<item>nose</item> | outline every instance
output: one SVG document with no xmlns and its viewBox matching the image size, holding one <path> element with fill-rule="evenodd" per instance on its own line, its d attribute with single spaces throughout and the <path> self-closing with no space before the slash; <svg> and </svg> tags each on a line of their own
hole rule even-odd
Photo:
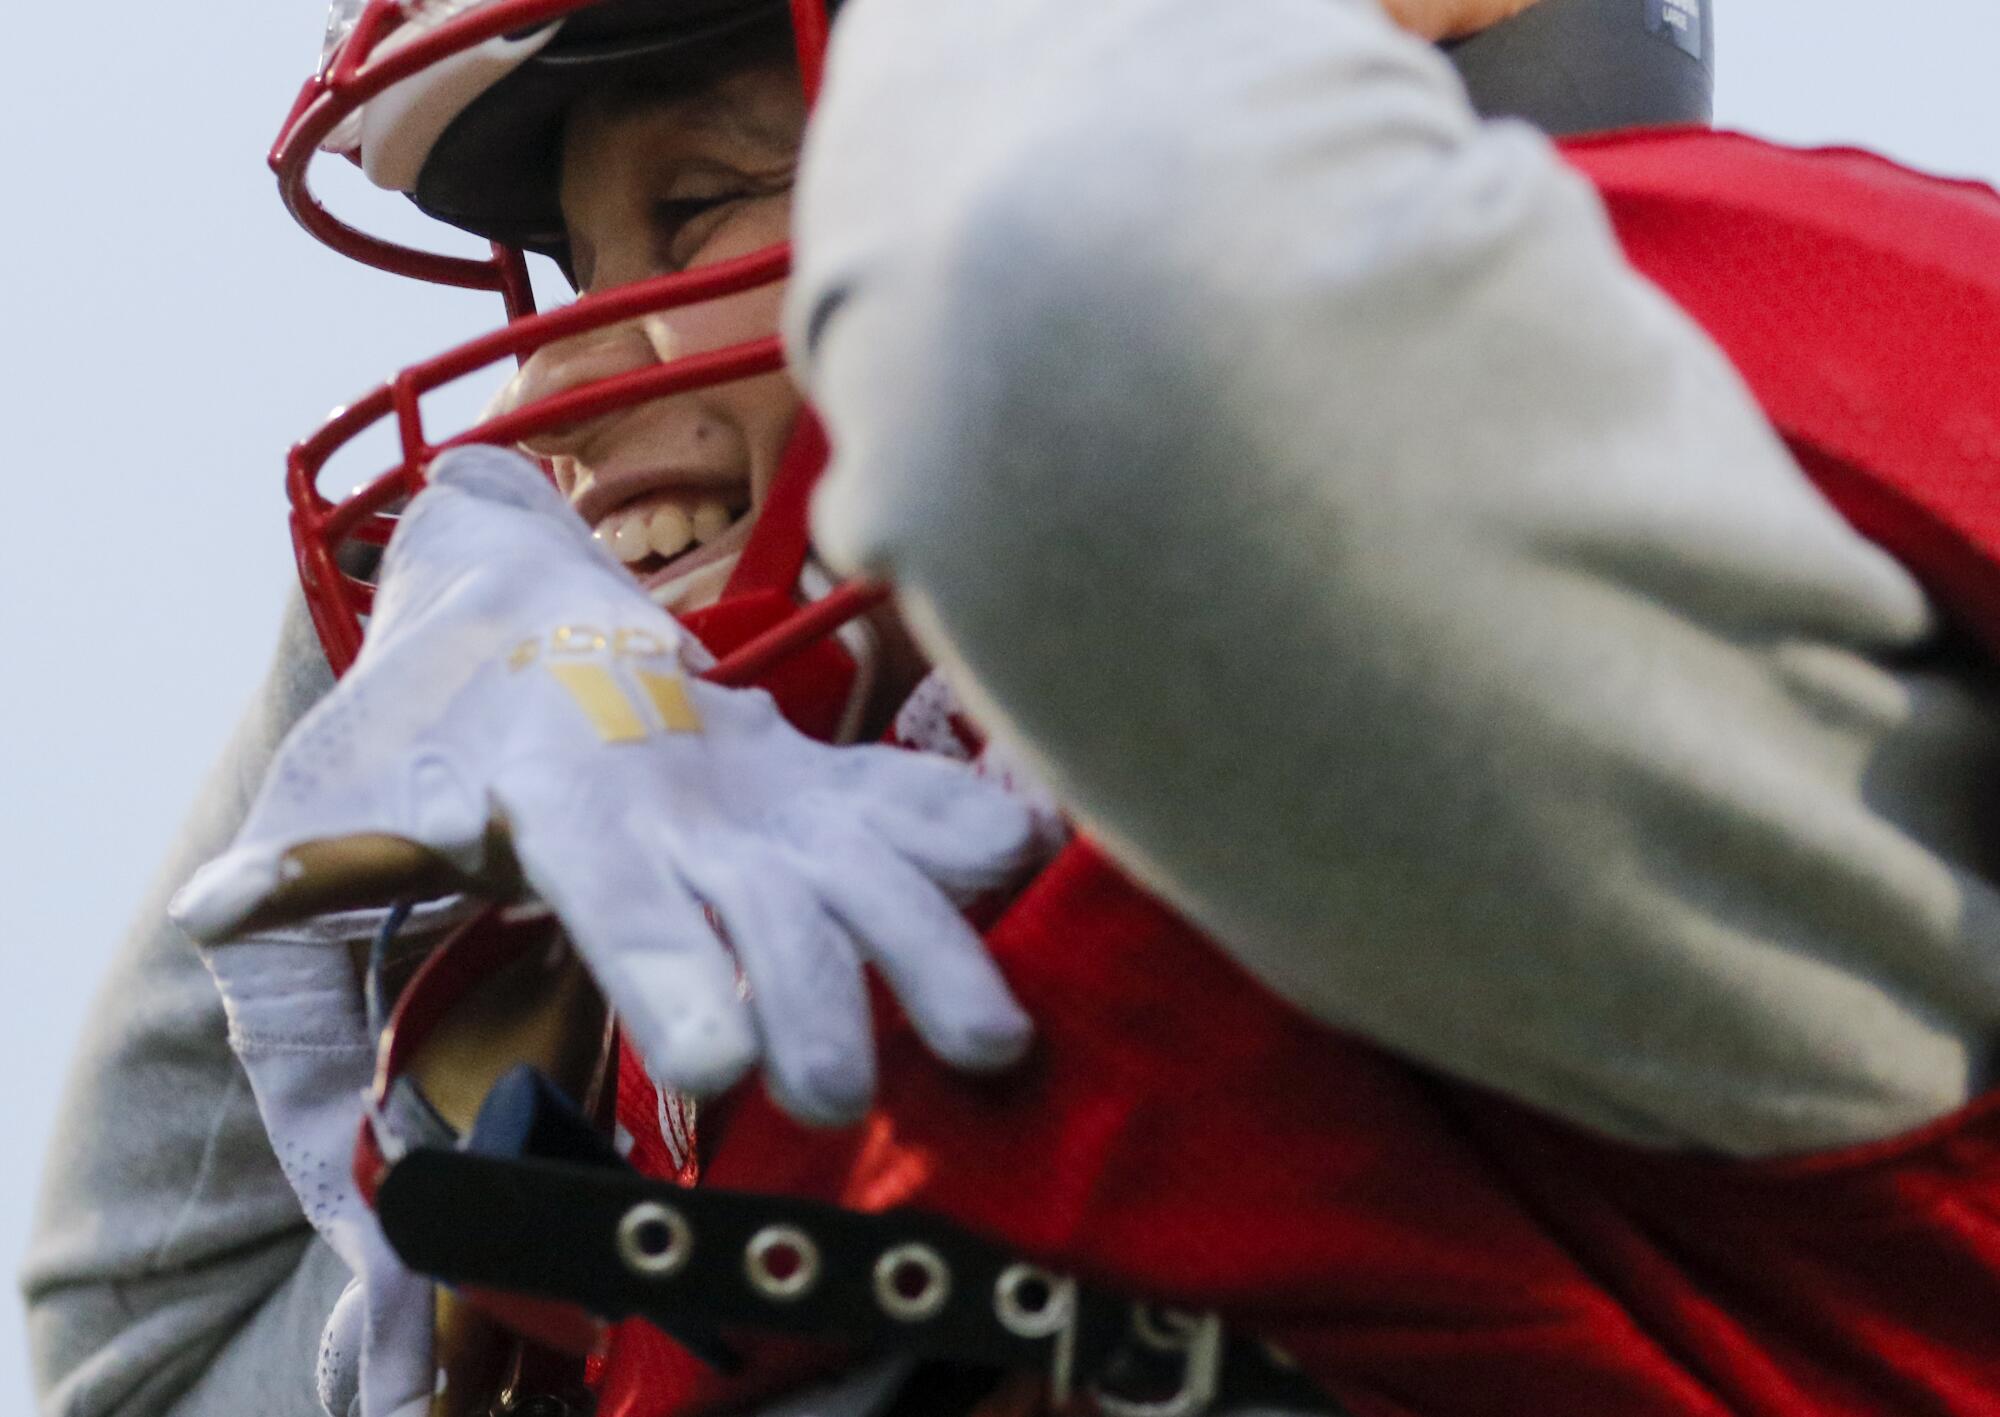
<svg viewBox="0 0 2000 1417">
<path fill-rule="evenodd" d="M 496 404 L 496 412 L 509 412 L 535 402 L 657 362 L 658 354 L 639 323 L 630 322 L 583 333 L 545 346 L 534 352 L 507 384 Z M 617 410 L 591 419 L 555 426 L 525 437 L 520 444 L 531 453 L 546 457 L 584 457 L 591 442 L 628 410 Z"/>
</svg>

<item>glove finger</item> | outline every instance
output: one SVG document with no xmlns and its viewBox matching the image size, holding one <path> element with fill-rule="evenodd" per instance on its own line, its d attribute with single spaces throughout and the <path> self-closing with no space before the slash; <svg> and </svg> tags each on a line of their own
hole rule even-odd
<svg viewBox="0 0 2000 1417">
<path fill-rule="evenodd" d="M 404 1268 L 381 1241 L 380 1260 L 362 1275 L 365 1307 L 364 1339 L 360 1354 L 358 1384 L 363 1414 L 383 1413 L 393 1417 L 423 1417 L 436 1386 L 433 1319 L 435 1303 L 432 1283 Z"/>
<path fill-rule="evenodd" d="M 733 1084 L 754 1062 L 757 1050 L 754 1027 L 737 990 L 735 967 L 697 903 L 675 876 L 648 823 L 627 812 L 590 812 L 585 793 L 568 797 L 569 810 L 552 810 L 537 792 L 502 792 L 523 875 L 562 921 L 642 1058 L 659 1079 L 691 1094 L 711 1095 Z"/>
<path fill-rule="evenodd" d="M 385 906 L 401 900 L 496 888 L 512 876 L 512 861 L 504 835 L 492 828 L 485 799 L 444 754 L 421 749 L 380 764 L 356 763 L 321 751 L 317 734 L 339 737 L 337 716 L 306 726 L 288 742 L 233 847 L 199 869 L 169 903 L 169 914 L 191 936 L 205 944 L 330 913 Z"/>
<path fill-rule="evenodd" d="M 362 833 L 347 836 L 309 840 L 280 849 L 264 842 L 235 847 L 198 869 L 168 903 L 169 917 L 196 941 L 212 944 L 330 914 L 383 907 L 399 902 L 483 890 L 485 879 L 462 872 L 451 860 L 423 843 L 387 833 Z"/>
<path fill-rule="evenodd" d="M 434 459 L 426 471 L 426 480 L 432 487 L 449 487 L 485 500 L 576 525 L 582 525 L 561 494 L 532 459 L 516 451 L 489 444 L 473 444 L 447 450 Z"/>
<path fill-rule="evenodd" d="M 315 1374 L 316 1391 L 322 1406 L 328 1414 L 348 1414 L 359 1391 L 361 1349 L 364 1340 L 365 1296 L 360 1280 L 351 1278 L 341 1293 L 323 1329 Z"/>
<path fill-rule="evenodd" d="M 969 1069 L 986 1070 L 1007 1066 L 1022 1057 L 1032 1037 L 1032 1022 L 1013 996 L 978 935 L 937 887 L 860 824 L 821 812 L 797 823 L 800 869 L 890 984 L 925 1044 L 944 1061 Z"/>
<path fill-rule="evenodd" d="M 337 910 L 365 908 L 412 896 L 461 890 L 486 863 L 490 812 L 484 790 L 451 753 L 423 739 L 444 710 L 435 655 L 417 690 L 389 694 L 357 673 L 316 706 L 288 733 L 230 849 L 195 873 L 169 906 L 173 917 L 194 937 L 210 944 L 242 932 Z"/>
<path fill-rule="evenodd" d="M 427 469 L 428 486 L 404 508 L 384 552 L 376 611 L 368 633 L 371 640 L 383 638 L 385 624 L 393 631 L 439 602 L 451 587 L 465 585 L 475 568 L 519 562 L 524 556 L 545 559 L 552 544 L 572 548 L 620 581 L 630 583 L 607 548 L 598 542 L 535 463 L 518 452 L 490 445 L 468 445 L 443 452 Z M 488 578 L 489 588 L 499 590 L 505 583 Z"/>
<path fill-rule="evenodd" d="M 511 506 L 537 517 L 554 533 L 614 570 L 622 583 L 630 578 L 604 543 L 598 540 L 539 464 L 522 453 L 489 445 L 470 445 L 446 451 L 433 463 L 427 474 L 432 484 L 452 487 L 490 501 Z"/>
<path fill-rule="evenodd" d="M 808 1124 L 836 1125 L 857 1119 L 865 1109 L 874 1091 L 873 1047 L 863 975 L 850 941 L 797 874 L 793 862 L 742 837 L 711 834 L 677 855 L 688 884 L 718 915 L 750 985 L 750 1001 L 763 1043 L 769 1090 L 783 1109 Z"/>
<path fill-rule="evenodd" d="M 1004 883 L 1026 866 L 1034 851 L 1035 827 L 1031 811 L 1003 788 L 976 775 L 970 768 L 943 758 L 887 747 L 845 750 L 865 755 L 856 768 L 863 791 L 857 795 L 853 809 L 882 840 L 961 903 Z"/>
</svg>

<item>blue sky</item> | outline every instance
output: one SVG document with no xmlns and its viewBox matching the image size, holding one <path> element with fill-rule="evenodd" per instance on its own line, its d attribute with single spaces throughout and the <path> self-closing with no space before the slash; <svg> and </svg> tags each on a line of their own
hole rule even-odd
<svg viewBox="0 0 2000 1417">
<path fill-rule="evenodd" d="M 490 297 L 420 287 L 350 265 L 295 229 L 277 201 L 262 155 L 318 48 L 321 15 L 312 0 L 281 4 L 122 7 L 116 22 L 63 5 L 26 5 L 9 20 L 16 65 L 0 98 L 10 218 L 0 228 L 8 280 L 0 290 L 0 323 L 13 353 L 0 391 L 20 512 L 0 577 L 0 614 L 13 659 L 0 700 L 0 863 L 17 912 L 0 1067 L 10 1079 L 0 1117 L 17 1157 L 0 1172 L 0 1253 L 17 1263 L 61 1072 L 94 990 L 197 783 L 259 675 L 291 574 L 280 482 L 284 449 L 335 405 L 399 366 L 463 338 L 494 318 Z M 1862 143 L 1928 169 L 2000 181 L 2000 96 L 1989 67 L 2000 46 L 2000 10 L 1981 0 L 1719 0 L 1720 119 L 1730 126 L 1798 142 Z M 27 1384 L 17 1305 L 10 1295 L 0 1310 L 0 1410 L 11 1410 Z M 190 21 L 204 12 L 226 18 L 226 33 L 202 33 Z"/>
</svg>

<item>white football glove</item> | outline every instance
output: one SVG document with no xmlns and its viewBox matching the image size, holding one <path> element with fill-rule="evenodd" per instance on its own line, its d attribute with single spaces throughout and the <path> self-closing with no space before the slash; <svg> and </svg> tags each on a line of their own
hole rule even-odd
<svg viewBox="0 0 2000 1417">
<path fill-rule="evenodd" d="M 515 870 L 558 914 L 634 1043 L 660 1081 L 700 1095 L 726 1087 L 762 1056 L 773 1097 L 801 1120 L 826 1123 L 853 1118 L 872 1096 L 874 1067 L 861 962 L 876 964 L 932 1050 L 970 1069 L 1004 1066 L 1024 1050 L 1030 1025 L 954 904 L 1005 882 L 1030 856 L 1033 833 L 1027 809 L 959 764 L 884 746 L 826 747 L 793 731 L 765 692 L 719 688 L 691 676 L 708 662 L 699 644 L 642 593 L 525 457 L 477 446 L 441 456 L 389 542 L 366 644 L 351 672 L 289 735 L 232 849 L 197 872 L 173 903 L 174 918 L 195 937 L 213 943 L 284 920 L 449 889 L 501 891 Z"/>
<path fill-rule="evenodd" d="M 425 1417 L 435 1385 L 432 1335 L 433 1285 L 398 1262 L 352 1179 L 352 1157 L 375 1053 L 349 951 L 352 937 L 368 930 L 368 922 L 336 917 L 264 933 L 205 955 L 226 1003 L 231 1045 L 242 1062 L 279 1162 L 312 1225 L 353 1274 L 325 1328 L 317 1386 L 324 1408 L 336 1417 Z"/>
</svg>

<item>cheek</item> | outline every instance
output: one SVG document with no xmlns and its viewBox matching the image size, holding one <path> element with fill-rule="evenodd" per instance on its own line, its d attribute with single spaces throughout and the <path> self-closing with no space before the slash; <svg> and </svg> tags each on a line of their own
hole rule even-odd
<svg viewBox="0 0 2000 1417">
<path fill-rule="evenodd" d="M 761 508 L 803 401 L 787 374 L 781 371 L 700 391 L 695 397 L 704 416 L 733 430 L 747 455 L 753 505 Z M 785 286 L 781 283 L 718 300 L 668 311 L 644 318 L 642 330 L 657 359 L 664 362 L 772 336 L 778 327 Z M 700 251 L 696 265 L 711 264 L 755 252 L 787 239 L 789 199 L 764 204 L 724 229 Z"/>
<path fill-rule="evenodd" d="M 642 329 L 656 359 L 662 362 L 763 338 L 776 332 L 784 289 L 782 284 L 646 316 Z"/>
<path fill-rule="evenodd" d="M 777 372 L 704 390 L 699 399 L 709 415 L 737 429 L 748 456 L 753 506 L 762 507 L 803 400 L 787 373 Z M 782 283 L 712 302 L 662 313 L 646 320 L 645 331 L 657 357 L 664 361 L 768 337 L 777 331 L 784 292 Z M 727 243 L 719 241 L 702 255 L 703 264 L 746 254 L 785 239 L 782 221 L 738 224 Z"/>
<path fill-rule="evenodd" d="M 784 287 L 782 283 L 733 296 L 664 312 L 645 320 L 645 334 L 653 345 L 655 356 L 664 362 L 682 356 L 721 348 L 774 334 L 778 326 Z M 749 255 L 785 241 L 789 236 L 790 197 L 759 201 L 715 233 L 696 254 L 693 267 L 712 265 Z"/>
<path fill-rule="evenodd" d="M 705 417 L 734 429 L 747 455 L 753 505 L 761 505 L 779 462 L 802 401 L 789 376 L 781 370 L 753 378 L 701 390 L 695 397 Z M 774 332 L 783 296 L 782 285 L 653 316 L 646 321 L 646 334 L 661 362 L 770 336 Z"/>
<path fill-rule="evenodd" d="M 718 391 L 732 401 L 734 414 L 743 429 L 751 452 L 752 506 L 762 507 L 804 400 L 786 373 L 780 371 Z"/>
</svg>

